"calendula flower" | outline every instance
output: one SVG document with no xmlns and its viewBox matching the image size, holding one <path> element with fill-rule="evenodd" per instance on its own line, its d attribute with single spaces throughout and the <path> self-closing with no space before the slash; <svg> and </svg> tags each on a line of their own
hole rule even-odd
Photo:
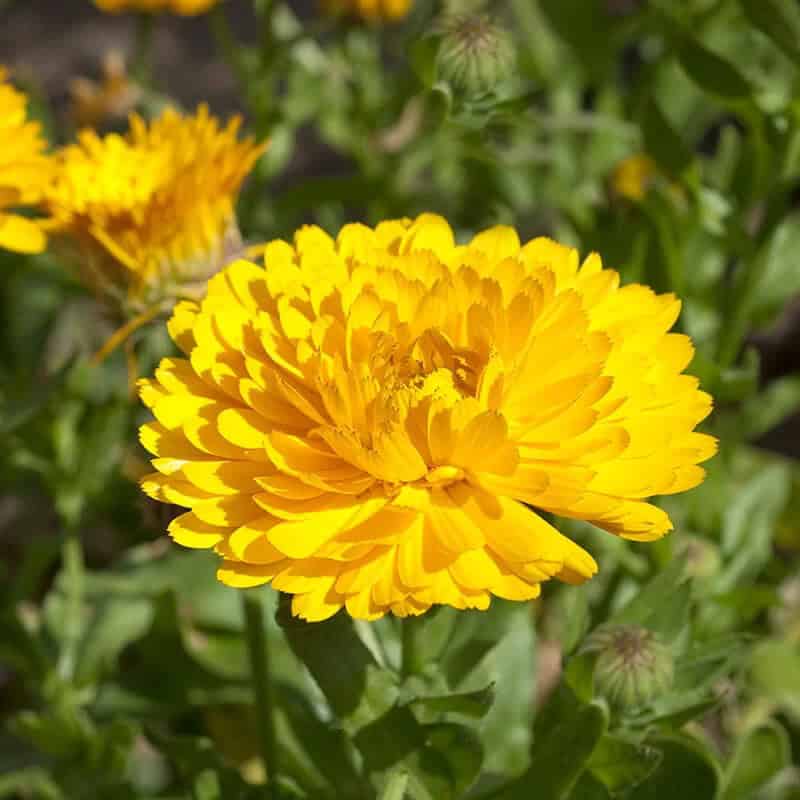
<svg viewBox="0 0 800 800">
<path fill-rule="evenodd" d="M 698 463 L 715 452 L 715 439 L 692 430 L 711 410 L 711 399 L 684 370 L 694 351 L 687 336 L 668 332 L 679 313 L 680 301 L 640 285 L 619 286 L 619 277 L 592 254 L 581 265 L 577 252 L 542 237 L 522 245 L 514 228 L 493 227 L 459 247 L 445 219 L 424 214 L 416 219 L 344 227 L 335 240 L 314 226 L 297 231 L 293 244 L 276 240 L 265 247 L 265 268 L 239 260 L 212 279 L 203 301 L 179 303 L 168 328 L 187 358 L 165 359 L 140 393 L 156 418 L 140 430 L 157 471 L 142 482 L 151 497 L 191 508 L 170 524 L 171 537 L 187 547 L 214 548 L 223 560 L 217 576 L 232 587 L 266 584 L 293 595 L 293 613 L 308 620 L 322 620 L 343 607 L 355 618 L 418 614 L 435 604 L 486 609 L 493 595 L 514 600 L 534 599 L 550 577 L 578 584 L 596 573 L 594 558 L 545 520 L 538 510 L 581 519 L 631 540 L 655 540 L 672 528 L 669 517 L 646 498 L 690 489 L 704 478 Z"/>
<path fill-rule="evenodd" d="M 413 0 L 322 0 L 323 5 L 328 12 L 334 14 L 345 14 L 359 17 L 370 22 L 397 21 L 408 15 Z"/>
<path fill-rule="evenodd" d="M 218 0 L 94 0 L 96 6 L 104 11 L 113 13 L 132 12 L 169 12 L 184 16 L 190 16 L 202 14 L 217 4 Z"/>
<path fill-rule="evenodd" d="M 7 71 L 0 66 L 0 248 L 23 253 L 38 253 L 45 249 L 46 240 L 42 228 L 35 220 L 19 215 L 14 209 L 37 205 L 50 173 L 50 160 L 45 153 L 46 145 L 39 123 L 27 119 L 27 97 L 8 83 Z"/>
<path fill-rule="evenodd" d="M 234 207 L 240 186 L 264 147 L 249 140 L 238 140 L 239 117 L 222 127 L 203 105 L 190 117 L 169 109 L 151 124 L 132 114 L 127 135 L 112 134 L 102 137 L 92 130 L 81 131 L 77 142 L 62 149 L 56 156 L 55 174 L 45 198 L 56 231 L 77 250 L 78 262 L 87 283 L 100 292 L 113 296 L 133 311 L 165 300 L 203 289 L 205 280 L 222 266 L 229 254 L 241 247 Z"/>
<path fill-rule="evenodd" d="M 70 93 L 72 97 L 71 115 L 78 127 L 97 127 L 107 119 L 126 119 L 142 97 L 142 89 L 128 75 L 123 57 L 116 51 L 111 51 L 103 58 L 102 69 L 102 80 L 98 82 L 82 77 L 75 78 L 70 84 Z"/>
</svg>

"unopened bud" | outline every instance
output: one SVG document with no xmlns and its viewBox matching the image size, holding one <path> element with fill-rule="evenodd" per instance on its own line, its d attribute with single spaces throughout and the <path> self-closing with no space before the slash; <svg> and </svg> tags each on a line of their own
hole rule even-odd
<svg viewBox="0 0 800 800">
<path fill-rule="evenodd" d="M 672 684 L 674 672 L 673 658 L 669 649 L 650 631 L 638 625 L 610 625 L 600 627 L 589 636 L 582 648 L 583 652 L 592 652 L 597 654 L 595 665 L 595 683 L 598 693 L 606 697 L 612 705 L 625 709 L 635 708 L 666 692 Z"/>
<path fill-rule="evenodd" d="M 473 93 L 489 92 L 500 82 L 508 78 L 512 72 L 515 56 L 512 40 L 506 31 L 495 24 L 487 15 L 477 14 L 452 16 L 441 24 L 442 37 L 438 56 L 439 70 L 442 77 L 457 88 Z"/>
</svg>

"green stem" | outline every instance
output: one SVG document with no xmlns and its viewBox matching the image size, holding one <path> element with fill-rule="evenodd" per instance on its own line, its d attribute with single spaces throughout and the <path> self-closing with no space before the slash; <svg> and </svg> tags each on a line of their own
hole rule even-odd
<svg viewBox="0 0 800 800">
<path fill-rule="evenodd" d="M 417 633 L 420 622 L 418 618 L 414 617 L 406 617 L 401 620 L 402 642 L 402 654 L 401 673 L 404 679 L 419 671 L 419 656 L 417 644 Z"/>
<path fill-rule="evenodd" d="M 140 85 L 147 87 L 151 85 L 152 77 L 152 58 L 155 29 L 155 20 L 153 14 L 144 12 L 137 15 L 134 53 L 131 74 Z"/>
<path fill-rule="evenodd" d="M 243 610 L 245 621 L 247 643 L 251 668 L 251 679 L 253 684 L 260 750 L 267 776 L 266 797 L 276 799 L 277 751 L 273 712 L 274 703 L 269 670 L 268 650 L 262 606 L 257 593 L 252 591 L 243 591 L 242 596 Z"/>
<path fill-rule="evenodd" d="M 83 549 L 79 531 L 76 525 L 70 525 L 65 532 L 62 547 L 62 567 L 65 575 L 66 597 L 62 646 L 59 658 L 58 671 L 63 680 L 71 680 L 74 675 L 77 662 L 78 649 L 81 637 L 85 569 Z"/>
<path fill-rule="evenodd" d="M 238 81 L 246 96 L 249 85 L 249 73 L 240 56 L 240 45 L 236 40 L 230 27 L 227 16 L 222 4 L 218 4 L 207 14 L 211 30 L 217 46 L 222 55 L 235 74 Z"/>
</svg>

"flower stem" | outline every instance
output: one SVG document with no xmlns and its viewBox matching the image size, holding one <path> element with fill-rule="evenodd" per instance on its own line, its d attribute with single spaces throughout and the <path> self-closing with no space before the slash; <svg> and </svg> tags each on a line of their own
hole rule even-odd
<svg viewBox="0 0 800 800">
<path fill-rule="evenodd" d="M 419 671 L 419 656 L 417 644 L 417 635 L 420 622 L 418 618 L 409 616 L 401 619 L 402 643 L 402 660 L 401 669 L 402 677 L 406 678 L 414 674 Z"/>
<path fill-rule="evenodd" d="M 131 74 L 139 84 L 146 87 L 150 85 L 152 74 L 152 55 L 155 29 L 154 14 L 144 12 L 137 15 L 134 51 Z"/>
<path fill-rule="evenodd" d="M 77 660 L 77 653 L 81 636 L 84 583 L 84 556 L 80 533 L 76 525 L 70 525 L 65 532 L 62 547 L 62 566 L 65 575 L 66 595 L 62 649 L 59 656 L 58 671 L 63 679 L 68 681 L 74 676 Z"/>
<path fill-rule="evenodd" d="M 254 690 L 260 750 L 267 776 L 267 798 L 276 798 L 277 752 L 273 713 L 273 697 L 269 669 L 268 651 L 263 612 L 257 592 L 243 591 L 242 600 L 251 670 L 251 678 Z"/>
</svg>

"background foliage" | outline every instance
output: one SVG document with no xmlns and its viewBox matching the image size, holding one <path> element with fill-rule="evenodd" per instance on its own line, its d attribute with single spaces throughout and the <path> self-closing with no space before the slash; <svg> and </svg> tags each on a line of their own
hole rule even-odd
<svg viewBox="0 0 800 800">
<path fill-rule="evenodd" d="M 487 91 L 464 90 L 442 75 L 436 19 L 443 11 L 481 4 L 419 0 L 404 24 L 381 28 L 336 21 L 284 2 L 231 0 L 192 27 L 211 25 L 218 52 L 238 81 L 238 101 L 254 133 L 272 140 L 241 200 L 240 219 L 246 238 L 258 243 L 313 221 L 332 231 L 345 222 L 438 211 L 463 233 L 498 222 L 511 222 L 526 236 L 545 234 L 599 253 L 629 281 L 642 281 L 685 298 L 680 326 L 698 345 L 693 369 L 718 402 L 708 429 L 722 440 L 705 485 L 666 502 L 677 532 L 655 545 L 632 545 L 571 522 L 563 526 L 595 552 L 602 573 L 584 588 L 548 586 L 536 605 L 495 602 L 488 613 L 441 610 L 401 631 L 396 619 L 357 625 L 342 615 L 313 627 L 291 620 L 271 590 L 253 593 L 267 623 L 279 771 L 275 798 L 463 798 L 781 800 L 800 797 L 800 617 L 800 441 L 788 418 L 800 407 L 797 367 L 800 143 L 800 8 L 791 0 L 507 0 L 489 9 L 514 42 L 516 65 Z M 98 367 L 88 358 L 110 332 L 101 311 L 51 256 L 24 259 L 0 256 L 0 408 L 0 554 L 0 797 L 232 800 L 265 796 L 243 619 L 237 593 L 215 582 L 213 557 L 172 547 L 162 534 L 168 517 L 139 494 L 133 480 L 144 467 L 134 430 L 143 415 L 128 387 L 129 365 L 121 351 Z M 635 623 L 653 631 L 669 649 L 675 666 L 671 688 L 635 707 L 608 704 L 585 634 L 608 622 Z M 151 114 L 167 101 L 169 76 L 152 67 L 142 36 L 132 66 L 144 88 L 139 107 Z M 30 90 L 55 142 L 72 136 L 69 118 L 29 73 Z M 159 325 L 137 338 L 138 369 L 145 374 L 169 347 Z M 242 15 L 253 22 L 242 39 L 227 24 Z M 5 1 L 0 12 L 10 23 L 26 4 Z M 61 543 L 78 529 L 86 554 Z"/>
</svg>

